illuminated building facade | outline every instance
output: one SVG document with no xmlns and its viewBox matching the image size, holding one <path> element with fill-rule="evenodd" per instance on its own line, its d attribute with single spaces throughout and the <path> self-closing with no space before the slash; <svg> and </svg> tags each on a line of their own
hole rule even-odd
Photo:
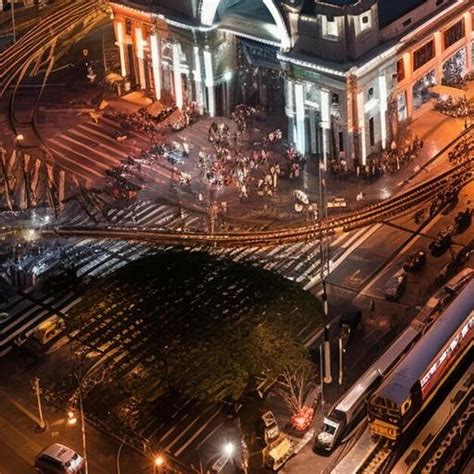
<svg viewBox="0 0 474 474">
<path fill-rule="evenodd" d="M 197 101 L 209 116 L 227 115 L 238 102 L 263 106 L 275 120 L 286 118 L 289 139 L 303 154 L 316 154 L 325 159 L 336 156 L 342 151 L 351 160 L 364 164 L 370 154 L 387 145 L 396 131 L 398 123 L 415 116 L 430 96 L 429 88 L 454 73 L 463 75 L 474 68 L 473 21 L 474 9 L 468 0 L 127 0 L 110 1 L 114 14 L 115 33 L 121 61 L 121 72 L 131 83 L 157 99 L 172 98 L 180 107 L 188 100 Z"/>
</svg>

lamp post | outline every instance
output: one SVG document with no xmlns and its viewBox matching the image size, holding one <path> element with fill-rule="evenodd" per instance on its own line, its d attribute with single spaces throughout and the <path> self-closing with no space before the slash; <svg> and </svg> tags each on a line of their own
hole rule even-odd
<svg viewBox="0 0 474 474">
<path fill-rule="evenodd" d="M 233 458 L 235 451 L 235 445 L 229 441 L 223 446 L 222 453 L 212 466 L 213 472 L 221 472 L 224 467 L 229 461 L 233 464 Z"/>
<path fill-rule="evenodd" d="M 13 40 L 14 44 L 16 41 L 16 33 L 15 14 L 15 1 L 17 0 L 10 0 L 11 6 L 12 25 Z"/>
<path fill-rule="evenodd" d="M 42 432 L 46 430 L 46 424 L 44 420 L 41 400 L 41 396 L 40 379 L 37 377 L 35 377 L 33 384 L 34 391 L 36 395 L 37 399 L 38 411 L 39 417 L 38 422 L 37 431 Z"/>
<path fill-rule="evenodd" d="M 80 386 L 79 389 L 79 404 L 81 423 L 81 432 L 83 449 L 84 465 L 84 474 L 88 474 L 88 469 L 87 446 L 86 441 L 85 420 L 83 408 L 82 393 L 82 386 Z"/>
<path fill-rule="evenodd" d="M 327 289 L 326 288 L 326 278 L 329 274 L 329 246 L 328 236 L 321 234 L 319 243 L 320 251 L 320 271 L 322 286 L 322 294 L 324 318 L 324 367 L 321 367 L 321 371 L 323 375 L 324 383 L 332 383 L 331 366 L 331 356 L 329 336 Z M 327 217 L 326 186 L 325 177 L 326 165 L 324 161 L 320 161 L 319 166 L 319 218 L 323 219 Z"/>
</svg>

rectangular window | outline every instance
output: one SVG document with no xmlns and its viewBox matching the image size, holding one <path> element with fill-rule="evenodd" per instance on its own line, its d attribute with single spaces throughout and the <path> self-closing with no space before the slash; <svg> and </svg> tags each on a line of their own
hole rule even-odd
<svg viewBox="0 0 474 474">
<path fill-rule="evenodd" d="M 372 116 L 369 120 L 369 132 L 370 146 L 374 146 L 375 144 L 375 128 L 374 119 Z"/>
<path fill-rule="evenodd" d="M 397 70 L 397 78 L 398 82 L 400 82 L 405 78 L 405 74 L 404 63 L 403 58 L 402 58 L 398 60 L 396 64 Z"/>
<path fill-rule="evenodd" d="M 434 57 L 435 53 L 434 41 L 432 40 L 414 52 L 414 65 L 413 67 L 415 71 L 420 68 Z"/>
<path fill-rule="evenodd" d="M 337 39 L 339 35 L 338 26 L 336 18 L 331 16 L 322 16 L 322 35 L 324 38 L 331 39 Z"/>
<path fill-rule="evenodd" d="M 465 36 L 464 20 L 462 19 L 454 25 L 444 32 L 444 48 L 446 49 L 461 39 Z"/>
<path fill-rule="evenodd" d="M 359 16 L 359 20 L 360 32 L 366 31 L 367 30 L 371 28 L 371 16 L 370 12 L 366 13 L 365 13 Z"/>
</svg>

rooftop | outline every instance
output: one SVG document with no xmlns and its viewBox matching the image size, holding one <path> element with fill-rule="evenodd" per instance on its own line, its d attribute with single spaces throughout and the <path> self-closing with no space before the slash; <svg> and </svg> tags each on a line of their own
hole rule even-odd
<svg viewBox="0 0 474 474">
<path fill-rule="evenodd" d="M 378 395 L 387 398 L 400 405 L 408 396 L 413 386 L 430 367 L 436 357 L 454 333 L 460 329 L 461 325 L 474 310 L 474 280 L 471 280 L 457 297 L 439 317 L 425 334 L 408 354 L 395 368 L 378 390 Z"/>
<path fill-rule="evenodd" d="M 378 0 L 378 8 L 379 22 L 381 27 L 384 27 L 426 2 L 426 0 Z"/>
</svg>

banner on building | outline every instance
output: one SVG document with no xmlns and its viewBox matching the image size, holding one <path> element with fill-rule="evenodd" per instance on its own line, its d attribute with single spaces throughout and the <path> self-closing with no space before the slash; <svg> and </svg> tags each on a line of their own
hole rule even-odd
<svg viewBox="0 0 474 474">
<path fill-rule="evenodd" d="M 257 67 L 262 67 L 274 69 L 280 69 L 281 67 L 280 63 L 277 58 L 277 48 L 272 46 L 259 43 L 251 40 L 241 39 L 241 47 L 246 60 L 250 66 Z"/>
</svg>

